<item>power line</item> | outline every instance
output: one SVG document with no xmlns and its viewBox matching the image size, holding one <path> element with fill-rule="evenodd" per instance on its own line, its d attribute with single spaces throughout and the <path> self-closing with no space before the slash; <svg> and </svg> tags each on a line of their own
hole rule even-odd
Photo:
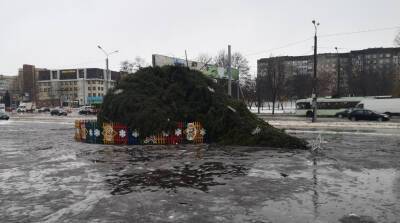
<svg viewBox="0 0 400 223">
<path fill-rule="evenodd" d="M 331 37 L 336 36 L 349 35 L 363 33 L 373 32 L 384 31 L 391 30 L 400 29 L 400 26 L 396 26 L 392 27 L 388 27 L 382 28 L 371 29 L 355 31 L 351 32 L 346 32 L 336 33 L 330 34 L 320 35 L 317 37 Z"/>
<path fill-rule="evenodd" d="M 363 30 L 348 32 L 344 32 L 336 33 L 321 35 L 317 36 L 320 38 L 329 37 L 340 36 L 357 34 L 362 33 L 374 32 L 391 30 L 400 29 L 400 26 L 392 26 L 394 27 L 390 27 L 371 29 Z M 253 53 L 246 54 L 243 56 L 248 56 L 261 54 L 284 48 L 286 48 L 295 45 L 311 40 L 314 37 L 310 37 L 305 39 L 293 42 L 277 47 Z"/>
<path fill-rule="evenodd" d="M 257 52 L 244 55 L 244 56 L 248 56 L 253 55 L 261 54 L 273 51 L 275 50 L 284 48 L 295 45 L 311 40 L 314 37 L 309 37 L 309 38 L 293 42 L 283 45 L 279 47 L 273 48 L 266 50 Z"/>
</svg>

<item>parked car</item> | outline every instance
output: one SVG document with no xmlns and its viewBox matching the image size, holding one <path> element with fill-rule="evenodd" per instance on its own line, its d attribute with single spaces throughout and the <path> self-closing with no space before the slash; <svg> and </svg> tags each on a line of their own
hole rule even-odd
<svg viewBox="0 0 400 223">
<path fill-rule="evenodd" d="M 85 107 L 81 107 L 78 113 L 81 115 L 87 115 L 96 114 L 96 111 L 90 106 L 83 106 Z"/>
<path fill-rule="evenodd" d="M 8 120 L 9 118 L 9 116 L 5 113 L 0 111 L 0 120 Z"/>
<path fill-rule="evenodd" d="M 53 117 L 55 115 L 58 116 L 67 116 L 67 112 L 62 109 L 58 108 L 51 110 L 50 113 Z"/>
<path fill-rule="evenodd" d="M 50 112 L 50 108 L 46 107 L 43 107 L 37 110 L 39 111 L 37 112 L 41 113 L 46 112 Z"/>
<path fill-rule="evenodd" d="M 353 121 L 364 120 L 368 120 L 383 121 L 387 121 L 389 120 L 389 116 L 385 114 L 379 114 L 370 110 L 362 109 L 358 109 L 353 111 L 348 115 L 348 118 Z"/>
<path fill-rule="evenodd" d="M 342 111 L 336 113 L 335 116 L 336 117 L 341 118 L 348 117 L 348 115 L 355 109 L 353 108 L 349 108 L 347 109 L 346 109 Z"/>
</svg>

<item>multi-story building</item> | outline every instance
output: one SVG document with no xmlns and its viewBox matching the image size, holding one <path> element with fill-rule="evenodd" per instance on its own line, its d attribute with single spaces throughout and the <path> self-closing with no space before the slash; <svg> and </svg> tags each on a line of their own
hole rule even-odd
<svg viewBox="0 0 400 223">
<path fill-rule="evenodd" d="M 375 95 L 390 94 L 394 84 L 400 83 L 400 48 L 373 48 L 343 53 L 326 53 L 317 55 L 317 76 L 319 80 L 318 84 L 320 96 L 328 96 L 336 95 L 339 91 L 341 96 L 346 95 Z M 313 55 L 306 56 L 285 56 L 269 58 L 262 58 L 257 61 L 257 76 L 260 77 L 267 75 L 269 61 L 273 60 L 282 62 L 284 65 L 284 75 L 287 80 L 298 75 L 304 75 L 313 76 L 313 63 L 314 65 Z"/>
<path fill-rule="evenodd" d="M 107 75 L 106 70 L 97 68 L 81 68 L 79 69 L 70 69 L 52 70 L 42 69 L 37 72 L 37 83 L 36 87 L 37 91 L 37 105 L 40 106 L 70 105 L 75 106 L 85 105 L 101 101 L 109 88 L 113 88 L 118 80 L 121 78 L 120 72 L 110 71 L 110 75 Z"/>
<path fill-rule="evenodd" d="M 11 104 L 16 104 L 16 103 L 18 100 L 20 94 L 18 88 L 17 76 L 12 76 L 0 75 L 0 101 L 2 101 L 7 91 L 9 93 L 11 101 Z"/>
<path fill-rule="evenodd" d="M 35 101 L 35 93 L 36 95 L 35 89 L 36 81 L 35 74 L 37 69 L 36 67 L 32 65 L 24 64 L 23 67 L 18 70 L 18 79 L 17 77 L 18 85 L 18 89 L 21 94 L 21 97 L 23 101 Z"/>
<path fill-rule="evenodd" d="M 349 84 L 353 86 L 354 93 L 360 95 L 388 95 L 392 94 L 392 88 L 400 84 L 400 48 L 371 48 L 373 49 L 368 49 L 350 52 L 351 56 L 351 74 L 349 77 Z"/>
<path fill-rule="evenodd" d="M 17 78 L 16 76 L 12 76 L 0 75 L 0 93 L 3 93 L 9 90 L 14 90 L 15 84 L 17 80 Z"/>
</svg>

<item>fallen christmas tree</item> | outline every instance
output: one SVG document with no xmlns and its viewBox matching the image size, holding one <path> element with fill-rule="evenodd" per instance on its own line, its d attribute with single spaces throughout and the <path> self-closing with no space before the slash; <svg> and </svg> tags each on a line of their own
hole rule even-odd
<svg viewBox="0 0 400 223">
<path fill-rule="evenodd" d="M 112 122 L 123 123 L 132 129 L 136 129 L 143 135 L 152 135 L 167 130 L 173 131 L 179 121 L 183 120 L 201 122 L 207 132 L 208 140 L 214 143 L 225 145 L 256 146 L 263 146 L 280 148 L 301 149 L 307 148 L 305 141 L 289 135 L 280 130 L 275 128 L 259 118 L 248 110 L 245 104 L 226 95 L 224 90 L 218 85 L 216 80 L 206 76 L 200 72 L 181 67 L 166 66 L 154 68 L 150 67 L 141 69 L 135 73 L 131 74 L 119 81 L 115 88 L 109 91 L 104 99 L 101 111 L 98 115 L 98 122 Z"/>
</svg>

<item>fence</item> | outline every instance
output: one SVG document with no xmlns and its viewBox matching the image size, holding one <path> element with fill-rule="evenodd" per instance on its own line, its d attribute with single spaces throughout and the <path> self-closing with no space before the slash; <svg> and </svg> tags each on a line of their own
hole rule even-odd
<svg viewBox="0 0 400 223">
<path fill-rule="evenodd" d="M 193 144 L 206 143 L 207 141 L 206 131 L 202 126 L 200 122 L 178 122 L 176 128 L 172 131 L 163 131 L 160 133 L 149 136 L 142 136 L 138 130 L 129 128 L 128 126 L 118 123 L 104 123 L 101 125 L 95 120 L 75 120 L 75 140 L 80 142 L 100 144 L 109 144 L 132 145 L 145 145 L 149 144 L 160 145 L 167 145 L 191 143 Z"/>
</svg>

